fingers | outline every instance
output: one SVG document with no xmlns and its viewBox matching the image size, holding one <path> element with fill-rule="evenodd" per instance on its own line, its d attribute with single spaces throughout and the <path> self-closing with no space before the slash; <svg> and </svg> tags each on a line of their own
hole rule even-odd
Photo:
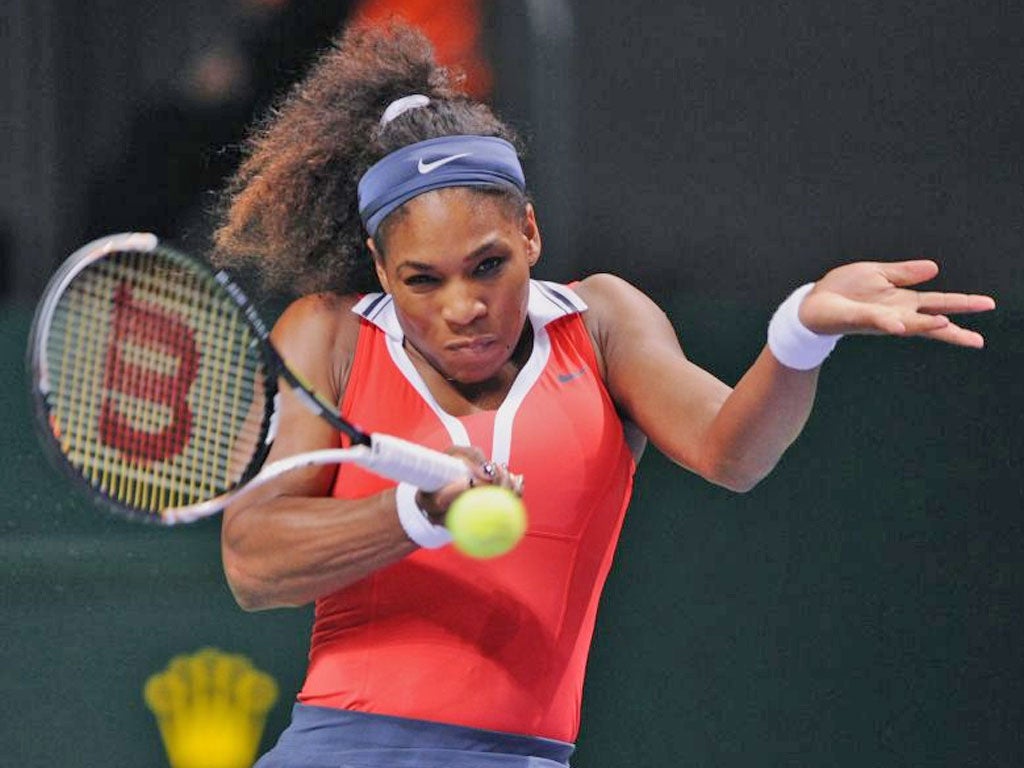
<svg viewBox="0 0 1024 768">
<path fill-rule="evenodd" d="M 815 305 L 813 313 L 809 312 L 814 322 L 806 323 L 811 330 L 818 333 L 869 334 L 904 335 L 908 333 L 908 324 L 916 314 L 901 307 L 877 303 L 851 300 L 844 297 L 833 297 L 827 304 Z M 921 315 L 922 319 L 932 317 L 928 315 Z"/>
<path fill-rule="evenodd" d="M 923 335 L 934 332 L 946 327 L 950 324 L 949 318 L 944 315 L 935 315 L 918 313 L 901 316 L 898 321 L 904 330 L 895 334 L 904 336 Z"/>
<path fill-rule="evenodd" d="M 933 339 L 958 346 L 981 349 L 984 345 L 984 339 L 981 334 L 957 325 L 944 315 L 915 314 L 901 316 L 894 312 L 880 313 L 872 322 L 879 332 L 900 336 L 916 336 Z"/>
<path fill-rule="evenodd" d="M 923 336 L 959 346 L 978 348 L 985 344 L 981 334 L 962 328 L 951 321 L 949 315 L 986 312 L 996 308 L 994 299 L 987 295 L 933 291 L 918 291 L 913 286 L 937 276 L 939 269 L 934 261 L 922 259 L 897 262 L 861 262 L 835 268 L 819 281 L 800 307 L 800 318 L 806 327 L 817 333 L 834 334 L 882 334 L 900 336 Z"/>
<path fill-rule="evenodd" d="M 981 349 L 984 345 L 983 335 L 962 327 L 949 320 L 948 314 L 969 314 L 989 311 L 995 308 L 995 302 L 992 297 L 985 295 L 938 292 L 912 292 L 916 300 L 917 306 L 916 312 L 904 314 L 900 319 L 906 330 L 896 335 L 911 335 L 922 336 L 958 346 Z"/>
<path fill-rule="evenodd" d="M 910 292 L 916 297 L 918 311 L 931 314 L 956 314 L 988 311 L 995 308 L 995 302 L 992 297 L 985 295 L 943 292 Z M 930 260 L 913 260 L 900 262 L 878 263 L 882 273 L 895 287 L 911 286 L 933 278 L 938 274 L 939 269 L 937 264 Z"/>
<path fill-rule="evenodd" d="M 979 333 L 956 325 L 950 322 L 946 326 L 936 330 L 920 334 L 922 336 L 958 346 L 980 349 L 984 347 L 984 337 Z"/>
<path fill-rule="evenodd" d="M 850 309 L 848 314 L 849 324 L 843 332 L 873 335 L 889 335 L 905 337 L 916 336 L 930 338 L 959 346 L 978 348 L 984 347 L 984 340 L 981 334 L 961 327 L 952 322 L 946 314 L 931 314 L 893 307 L 859 304 Z"/>
<path fill-rule="evenodd" d="M 523 484 L 522 477 L 511 472 L 507 464 L 500 464 L 489 460 L 481 450 L 472 446 L 452 446 L 446 452 L 450 455 L 459 457 L 465 462 L 469 471 L 469 478 L 462 490 L 473 486 L 486 484 L 503 486 L 520 493 Z"/>
<path fill-rule="evenodd" d="M 432 493 L 420 490 L 417 494 L 417 502 L 433 521 L 442 522 L 449 506 L 460 495 L 471 488 L 486 485 L 494 485 L 506 488 L 521 496 L 523 489 L 523 477 L 511 472 L 508 466 L 490 461 L 480 449 L 470 446 L 452 446 L 445 452 L 463 459 L 469 471 L 467 478 L 455 481 Z"/>
<path fill-rule="evenodd" d="M 523 476 L 512 473 L 507 465 L 488 461 L 479 468 L 486 478 L 485 483 L 507 488 L 519 495 L 522 495 L 523 483 Z"/>
<path fill-rule="evenodd" d="M 921 292 L 917 294 L 921 311 L 933 313 L 970 313 L 992 310 L 995 306 L 994 298 L 986 295 L 938 292 Z M 933 278 L 939 273 L 939 266 L 932 260 L 912 260 L 903 262 L 877 263 L 881 272 L 894 286 L 901 287 L 912 286 Z"/>
<path fill-rule="evenodd" d="M 456 445 L 448 448 L 445 453 L 463 459 L 471 468 L 478 467 L 487 461 L 485 454 L 480 449 L 473 446 L 460 446 Z"/>
<path fill-rule="evenodd" d="M 989 311 L 995 308 L 995 302 L 992 297 L 984 295 L 932 292 L 922 292 L 917 294 L 918 311 L 933 314 L 963 314 Z"/>
<path fill-rule="evenodd" d="M 908 332 L 908 327 L 900 312 L 884 306 L 862 304 L 857 306 L 852 318 L 854 323 L 863 328 L 874 328 L 877 333 L 901 336 Z"/>
<path fill-rule="evenodd" d="M 878 266 L 883 276 L 895 286 L 906 286 L 915 285 L 933 278 L 938 274 L 939 270 L 937 263 L 931 260 L 923 259 L 897 262 L 879 262 Z"/>
</svg>

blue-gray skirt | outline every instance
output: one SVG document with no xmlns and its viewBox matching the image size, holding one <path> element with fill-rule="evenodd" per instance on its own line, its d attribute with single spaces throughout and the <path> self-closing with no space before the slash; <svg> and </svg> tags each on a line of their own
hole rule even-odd
<svg viewBox="0 0 1024 768">
<path fill-rule="evenodd" d="M 281 735 L 276 745 L 255 764 L 256 768 L 566 768 L 575 745 L 560 741 L 404 718 L 296 704 L 293 708 L 291 724 Z"/>
</svg>

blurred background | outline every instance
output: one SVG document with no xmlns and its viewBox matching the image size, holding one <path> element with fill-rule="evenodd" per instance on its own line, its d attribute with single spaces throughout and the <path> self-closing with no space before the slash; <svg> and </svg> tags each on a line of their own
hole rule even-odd
<svg viewBox="0 0 1024 768">
<path fill-rule="evenodd" d="M 504 0 L 309 2 L 305 0 L 2 0 L 0 20 L 0 477 L 6 491 L 0 503 L 0 755 L 17 766 L 163 766 L 169 764 L 141 687 L 175 655 L 210 645 L 246 656 L 276 680 L 282 694 L 268 718 L 263 748 L 283 729 L 303 672 L 311 611 L 245 614 L 233 604 L 220 571 L 217 520 L 178 530 L 157 530 L 108 519 L 72 492 L 35 446 L 22 364 L 32 307 L 51 271 L 79 244 L 112 230 L 152 230 L 198 253 L 208 246 L 212 193 L 235 165 L 244 128 L 294 80 L 346 20 L 401 15 L 431 33 L 443 59 L 467 70 L 467 86 L 493 103 L 528 139 L 527 167 L 546 244 L 538 276 L 562 281 L 600 270 L 614 271 L 644 288 L 668 311 L 691 358 L 732 383 L 760 351 L 769 314 L 788 291 L 846 260 L 928 256 L 943 266 L 937 287 L 994 294 L 998 312 L 965 321 L 988 337 L 981 353 L 914 341 L 847 338 L 825 368 L 815 415 L 774 474 L 748 495 L 732 495 L 673 468 L 653 450 L 647 453 L 600 615 L 588 676 L 576 768 L 634 765 L 1018 766 L 1024 764 L 1024 561 L 1021 386 L 1024 280 L 1024 8 L 1015 0 L 704 1 Z"/>
</svg>

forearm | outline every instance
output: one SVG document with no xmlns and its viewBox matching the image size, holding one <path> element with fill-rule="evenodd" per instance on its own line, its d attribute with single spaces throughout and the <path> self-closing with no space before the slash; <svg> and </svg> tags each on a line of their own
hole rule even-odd
<svg viewBox="0 0 1024 768">
<path fill-rule="evenodd" d="M 813 405 L 818 379 L 818 367 L 808 371 L 798 371 L 781 365 L 766 347 L 755 362 L 732 390 L 708 425 L 704 438 L 704 461 L 700 471 L 709 480 L 734 490 L 742 491 L 749 490 L 768 474 L 803 429 Z"/>
<path fill-rule="evenodd" d="M 396 512 L 394 490 L 389 490 L 374 496 L 357 500 L 280 496 L 265 500 L 226 517 L 222 531 L 222 553 L 227 580 L 239 604 L 247 610 L 303 605 L 323 595 L 352 584 L 384 566 L 394 563 L 417 549 L 400 525 Z"/>
</svg>

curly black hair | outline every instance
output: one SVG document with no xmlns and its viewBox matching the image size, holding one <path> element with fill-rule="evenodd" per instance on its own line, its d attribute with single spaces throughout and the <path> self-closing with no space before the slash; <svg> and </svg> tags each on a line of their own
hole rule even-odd
<svg viewBox="0 0 1024 768">
<path fill-rule="evenodd" d="M 459 77 L 436 63 L 431 44 L 419 30 L 397 23 L 382 27 L 360 26 L 347 29 L 313 66 L 306 77 L 294 86 L 254 129 L 246 144 L 246 157 L 222 194 L 212 260 L 222 267 L 256 267 L 266 288 L 301 293 L 328 291 L 343 293 L 379 290 L 358 211 L 357 184 L 364 171 L 387 154 L 409 144 L 446 135 L 467 134 L 501 137 L 522 150 L 514 131 L 495 116 L 488 106 L 470 99 L 458 89 Z M 407 111 L 381 128 L 379 120 L 388 103 L 415 92 L 430 97 L 429 105 Z M 524 209 L 526 197 L 516 190 L 497 192 Z M 386 236 L 386 221 L 376 237 L 381 250 Z"/>
</svg>

